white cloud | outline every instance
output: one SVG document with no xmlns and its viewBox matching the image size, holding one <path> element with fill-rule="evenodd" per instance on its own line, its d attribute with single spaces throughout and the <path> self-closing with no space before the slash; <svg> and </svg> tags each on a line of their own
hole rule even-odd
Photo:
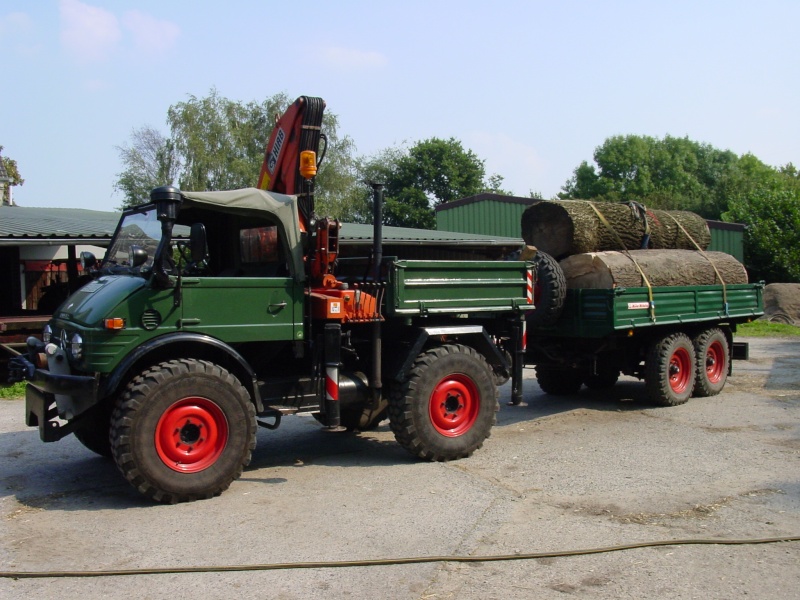
<svg viewBox="0 0 800 600">
<path fill-rule="evenodd" d="M 181 33 L 179 27 L 171 22 L 157 19 L 149 15 L 136 10 L 125 12 L 122 18 L 123 25 L 132 35 L 136 50 L 152 55 L 163 53 L 172 47 Z"/>
<path fill-rule="evenodd" d="M 60 38 L 63 45 L 67 50 L 82 62 L 96 62 L 106 60 L 122 38 L 118 20 L 114 14 L 104 9 L 86 4 L 76 0 L 60 0 L 60 11 L 62 26 Z"/>
<path fill-rule="evenodd" d="M 381 68 L 388 64 L 388 60 L 386 56 L 377 52 L 362 51 L 353 49 L 338 47 L 327 47 L 322 49 L 321 60 L 330 67 L 351 70 L 355 70 Z"/>
</svg>

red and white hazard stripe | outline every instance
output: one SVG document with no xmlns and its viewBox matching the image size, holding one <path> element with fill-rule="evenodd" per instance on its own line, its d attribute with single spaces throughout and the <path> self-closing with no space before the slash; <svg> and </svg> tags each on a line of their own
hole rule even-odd
<svg viewBox="0 0 800 600">
<path fill-rule="evenodd" d="M 325 388 L 326 392 L 326 400 L 331 401 L 339 401 L 338 371 L 338 368 L 334 367 L 326 367 L 326 374 Z"/>
</svg>

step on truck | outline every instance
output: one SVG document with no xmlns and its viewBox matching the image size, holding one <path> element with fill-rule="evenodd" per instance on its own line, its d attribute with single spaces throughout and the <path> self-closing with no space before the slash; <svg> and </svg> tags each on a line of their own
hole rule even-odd
<svg viewBox="0 0 800 600">
<path fill-rule="evenodd" d="M 338 257 L 339 221 L 314 215 L 313 188 L 319 138 L 303 136 L 320 128 L 322 101 L 303 96 L 278 123 L 268 146 L 258 188 L 217 192 L 188 192 L 169 186 L 154 189 L 148 204 L 125 210 L 102 263 L 87 253 L 80 258 L 96 275 L 58 308 L 39 339 L 29 337 L 27 352 L 12 361 L 16 379 L 26 379 L 26 424 L 38 427 L 42 441 L 54 442 L 71 433 L 88 449 L 113 459 L 126 479 L 140 492 L 156 501 L 171 503 L 212 497 L 224 491 L 249 463 L 259 425 L 274 430 L 286 415 L 311 414 L 326 430 L 369 429 L 388 416 L 396 441 L 419 459 L 446 461 L 470 456 L 490 434 L 498 407 L 496 380 L 511 376 L 521 398 L 523 316 L 532 306 L 532 264 L 524 261 L 420 261 L 383 257 L 381 223 L 382 185 L 374 184 L 374 245 L 368 257 Z"/>
</svg>

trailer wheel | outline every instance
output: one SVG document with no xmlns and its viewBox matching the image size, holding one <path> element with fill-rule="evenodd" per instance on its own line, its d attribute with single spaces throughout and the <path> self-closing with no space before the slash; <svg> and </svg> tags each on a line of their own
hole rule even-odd
<svg viewBox="0 0 800 600">
<path fill-rule="evenodd" d="M 225 369 L 206 361 L 182 359 L 162 363 L 145 371 L 130 382 L 115 408 L 111 422 L 111 440 L 114 457 L 119 468 L 128 481 L 142 493 L 158 502 L 173 503 L 209 498 L 221 493 L 238 477 L 249 462 L 255 443 L 255 410 L 247 392 L 238 380 Z"/>
<path fill-rule="evenodd" d="M 696 354 L 696 380 L 693 395 L 697 397 L 708 397 L 720 393 L 724 387 L 727 379 L 730 357 L 728 342 L 727 338 L 722 330 L 717 327 L 704 331 L 694 338 L 693 342 Z"/>
<path fill-rule="evenodd" d="M 566 280 L 562 269 L 556 260 L 549 254 L 539 251 L 532 261 L 536 268 L 536 277 L 534 285 L 534 310 L 530 312 L 526 318 L 528 326 L 535 327 L 550 325 L 557 321 L 561 315 L 566 296 Z"/>
<path fill-rule="evenodd" d="M 398 443 L 415 456 L 432 461 L 445 461 L 468 457 L 490 436 L 499 406 L 492 372 L 483 356 L 470 347 L 459 345 L 445 345 L 420 354 L 405 381 L 392 387 L 389 409 L 391 427 Z"/>
<path fill-rule="evenodd" d="M 582 382 L 577 370 L 572 368 L 560 368 L 540 366 L 536 366 L 536 375 L 537 381 L 542 391 L 549 395 L 560 396 L 572 395 L 578 393 L 581 387 Z"/>
<path fill-rule="evenodd" d="M 74 432 L 75 437 L 79 440 L 82 445 L 91 451 L 106 458 L 112 457 L 112 451 L 110 437 L 110 423 L 113 404 L 107 400 L 90 409 L 91 413 L 84 416 L 79 426 Z"/>
<path fill-rule="evenodd" d="M 675 333 L 666 336 L 651 344 L 646 357 L 645 374 L 645 386 L 651 400 L 658 405 L 667 406 L 675 406 L 686 403 L 692 393 L 695 382 L 696 354 L 691 340 L 684 333 Z"/>
</svg>

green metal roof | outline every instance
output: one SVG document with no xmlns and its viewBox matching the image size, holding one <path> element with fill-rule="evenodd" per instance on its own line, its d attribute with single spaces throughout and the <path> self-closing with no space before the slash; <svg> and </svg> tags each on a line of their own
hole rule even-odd
<svg viewBox="0 0 800 600">
<path fill-rule="evenodd" d="M 473 245 L 486 246 L 519 246 L 521 242 L 515 238 L 466 233 L 383 226 L 383 240 L 385 244 L 404 245 L 462 245 L 466 243 Z M 357 245 L 372 244 L 373 225 L 364 224 L 343 223 L 340 233 L 340 241 L 344 244 Z"/>
<path fill-rule="evenodd" d="M 108 243 L 114 232 L 121 213 L 79 209 L 24 207 L 16 206 L 0 206 L 0 245 L 17 245 L 37 243 L 50 244 L 54 243 L 73 244 L 89 242 L 104 245 Z"/>
<path fill-rule="evenodd" d="M 121 213 L 80 209 L 9 206 L 0 206 L 0 245 L 15 245 L 41 243 L 46 244 L 59 243 L 63 244 L 92 243 L 106 246 L 114 232 Z M 453 232 L 384 226 L 383 231 L 383 243 L 396 245 L 475 246 L 517 246 L 521 243 L 517 238 Z M 367 245 L 372 243 L 372 225 L 344 223 L 340 233 L 340 242 L 344 245 Z"/>
</svg>

